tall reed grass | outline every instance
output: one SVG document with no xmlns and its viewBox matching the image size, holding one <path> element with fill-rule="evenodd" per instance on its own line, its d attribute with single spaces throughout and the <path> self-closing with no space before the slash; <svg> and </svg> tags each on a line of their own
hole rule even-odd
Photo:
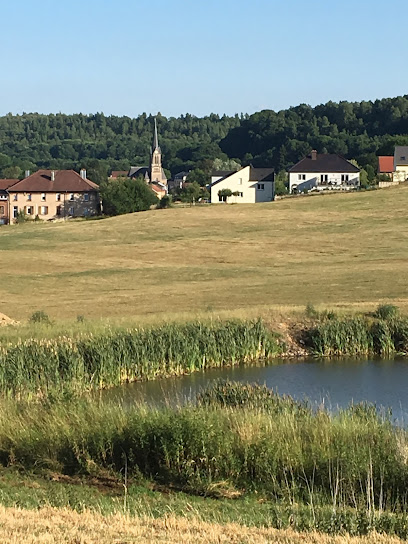
<svg viewBox="0 0 408 544">
<path fill-rule="evenodd" d="M 62 336 L 54 339 L 34 339 L 0 344 L 0 392 L 14 396 L 29 394 L 42 395 L 68 392 L 75 393 L 97 388 L 118 385 L 125 382 L 185 373 L 212 367 L 235 364 L 262 358 L 270 358 L 280 353 L 281 349 L 277 337 L 260 321 L 219 321 L 206 323 L 168 324 L 157 328 L 116 330 L 97 335 L 87 334 L 71 337 Z"/>
<path fill-rule="evenodd" d="M 156 409 L 136 405 L 124 410 L 118 404 L 79 399 L 68 402 L 45 405 L 2 400 L 0 414 L 0 463 L 5 466 L 16 466 L 31 470 L 40 468 L 71 474 L 87 474 L 96 475 L 110 471 L 119 477 L 126 465 L 130 479 L 141 477 L 196 493 L 206 494 L 223 487 L 241 492 L 257 492 L 266 497 L 293 505 L 300 503 L 313 506 L 331 505 L 333 509 L 352 507 L 372 514 L 386 510 L 408 512 L 408 436 L 406 430 L 394 428 L 389 420 L 378 416 L 374 407 L 367 405 L 357 405 L 336 414 L 311 410 L 307 405 L 273 395 L 268 400 L 265 391 L 248 388 L 239 393 L 240 385 L 223 383 L 214 393 L 210 390 L 203 393 L 196 404 Z"/>
<path fill-rule="evenodd" d="M 398 352 L 403 353 L 408 353 L 408 318 L 393 316 L 389 319 L 380 319 L 364 317 L 358 317 L 324 320 L 318 323 L 305 334 L 305 345 L 316 354 L 325 356 L 338 355 L 363 355 L 374 353 L 381 355 L 386 355 Z"/>
</svg>

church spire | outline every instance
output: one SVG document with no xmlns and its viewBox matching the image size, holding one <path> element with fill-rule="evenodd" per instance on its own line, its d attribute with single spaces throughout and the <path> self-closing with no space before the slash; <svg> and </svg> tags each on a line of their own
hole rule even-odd
<svg viewBox="0 0 408 544">
<path fill-rule="evenodd" d="M 154 119 L 154 130 L 153 147 L 153 151 L 158 150 L 160 150 L 158 143 L 158 136 L 157 125 L 156 116 Z"/>
</svg>

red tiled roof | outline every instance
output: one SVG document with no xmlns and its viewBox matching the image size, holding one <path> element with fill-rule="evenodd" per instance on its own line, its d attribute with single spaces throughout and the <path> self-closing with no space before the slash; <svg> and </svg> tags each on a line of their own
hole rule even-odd
<svg viewBox="0 0 408 544">
<path fill-rule="evenodd" d="M 112 178 L 123 177 L 127 177 L 128 175 L 128 171 L 112 171 L 111 175 L 109 176 Z"/>
<path fill-rule="evenodd" d="M 156 193 L 166 193 L 166 190 L 164 188 L 157 184 L 153 183 L 151 183 L 150 186 Z"/>
<path fill-rule="evenodd" d="M 5 190 L 12 186 L 13 185 L 19 182 L 19 180 L 17 179 L 0 179 L 0 190 Z"/>
<path fill-rule="evenodd" d="M 16 192 L 71 192 L 76 193 L 94 191 L 99 189 L 98 185 L 86 179 L 83 179 L 79 174 L 72 170 L 55 170 L 55 180 L 51 182 L 51 170 L 40 170 L 22 180 L 13 186 L 12 190 Z"/>
<path fill-rule="evenodd" d="M 379 156 L 378 159 L 378 173 L 390 173 L 394 171 L 394 157 L 392 156 Z"/>
</svg>

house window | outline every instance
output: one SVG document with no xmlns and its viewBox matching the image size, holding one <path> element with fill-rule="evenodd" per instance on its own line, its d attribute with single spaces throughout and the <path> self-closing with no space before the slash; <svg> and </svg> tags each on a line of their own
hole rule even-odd
<svg viewBox="0 0 408 544">
<path fill-rule="evenodd" d="M 89 216 L 89 208 L 85 207 L 84 210 L 84 214 L 85 218 L 87 216 Z"/>
<path fill-rule="evenodd" d="M 16 194 L 13 195 L 13 200 L 16 201 L 18 200 L 18 195 Z"/>
<path fill-rule="evenodd" d="M 27 196 L 27 200 L 30 201 L 32 200 L 32 196 L 31 193 L 28 193 Z"/>
<path fill-rule="evenodd" d="M 25 211 L 27 215 L 33 215 L 33 207 L 31 206 L 26 206 Z"/>
<path fill-rule="evenodd" d="M 89 195 L 88 193 L 84 193 L 84 201 L 87 202 L 89 201 Z"/>
<path fill-rule="evenodd" d="M 327 183 L 328 181 L 328 175 L 326 174 L 321 174 L 320 179 L 321 183 Z"/>
<path fill-rule="evenodd" d="M 73 216 L 74 214 L 74 207 L 70 207 L 68 212 L 69 214 L 69 215 Z"/>
<path fill-rule="evenodd" d="M 0 215 L 4 215 L 5 213 L 5 207 L 1 205 L 0 208 Z"/>
<path fill-rule="evenodd" d="M 74 201 L 74 195 L 72 192 L 69 196 L 69 200 L 72 201 Z"/>
<path fill-rule="evenodd" d="M 298 174 L 298 180 L 301 181 L 305 181 L 306 179 L 306 174 Z"/>
<path fill-rule="evenodd" d="M 42 206 L 40 207 L 39 208 L 39 214 L 42 215 L 48 215 L 48 207 L 46 206 Z"/>
<path fill-rule="evenodd" d="M 56 208 L 56 214 L 57 216 L 61 216 L 61 207 L 59 204 Z"/>
<path fill-rule="evenodd" d="M 257 189 L 260 190 L 264 190 L 264 185 L 263 183 L 259 183 L 258 185 L 257 183 Z"/>
<path fill-rule="evenodd" d="M 60 193 L 56 193 L 56 201 L 61 201 L 61 195 Z"/>
<path fill-rule="evenodd" d="M 243 192 L 239 192 L 239 195 L 238 196 L 242 198 L 243 196 Z"/>
<path fill-rule="evenodd" d="M 13 218 L 17 218 L 18 216 L 18 206 L 14 206 L 13 209 Z"/>
<path fill-rule="evenodd" d="M 41 201 L 46 201 L 46 195 L 47 194 L 43 193 L 41 195 Z"/>
<path fill-rule="evenodd" d="M 242 178 L 239 178 L 238 181 L 238 185 L 242 185 Z"/>
<path fill-rule="evenodd" d="M 348 182 L 349 180 L 349 175 L 347 174 L 342 174 L 341 177 L 341 181 L 344 182 Z"/>
</svg>

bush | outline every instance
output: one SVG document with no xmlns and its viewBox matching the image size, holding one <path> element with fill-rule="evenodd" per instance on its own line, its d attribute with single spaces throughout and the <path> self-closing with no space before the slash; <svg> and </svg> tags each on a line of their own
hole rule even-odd
<svg viewBox="0 0 408 544">
<path fill-rule="evenodd" d="M 160 209 L 170 208 L 172 205 L 172 196 L 170 195 L 164 195 L 157 205 L 157 208 Z"/>
<path fill-rule="evenodd" d="M 390 304 L 386 304 L 382 305 L 379 305 L 376 310 L 374 315 L 379 319 L 385 320 L 389 320 L 394 318 L 398 315 L 399 309 L 397 306 Z"/>
<path fill-rule="evenodd" d="M 48 315 L 48 314 L 41 310 L 38 310 L 32 314 L 29 320 L 32 323 L 34 323 L 51 324 L 51 321 Z"/>
</svg>

